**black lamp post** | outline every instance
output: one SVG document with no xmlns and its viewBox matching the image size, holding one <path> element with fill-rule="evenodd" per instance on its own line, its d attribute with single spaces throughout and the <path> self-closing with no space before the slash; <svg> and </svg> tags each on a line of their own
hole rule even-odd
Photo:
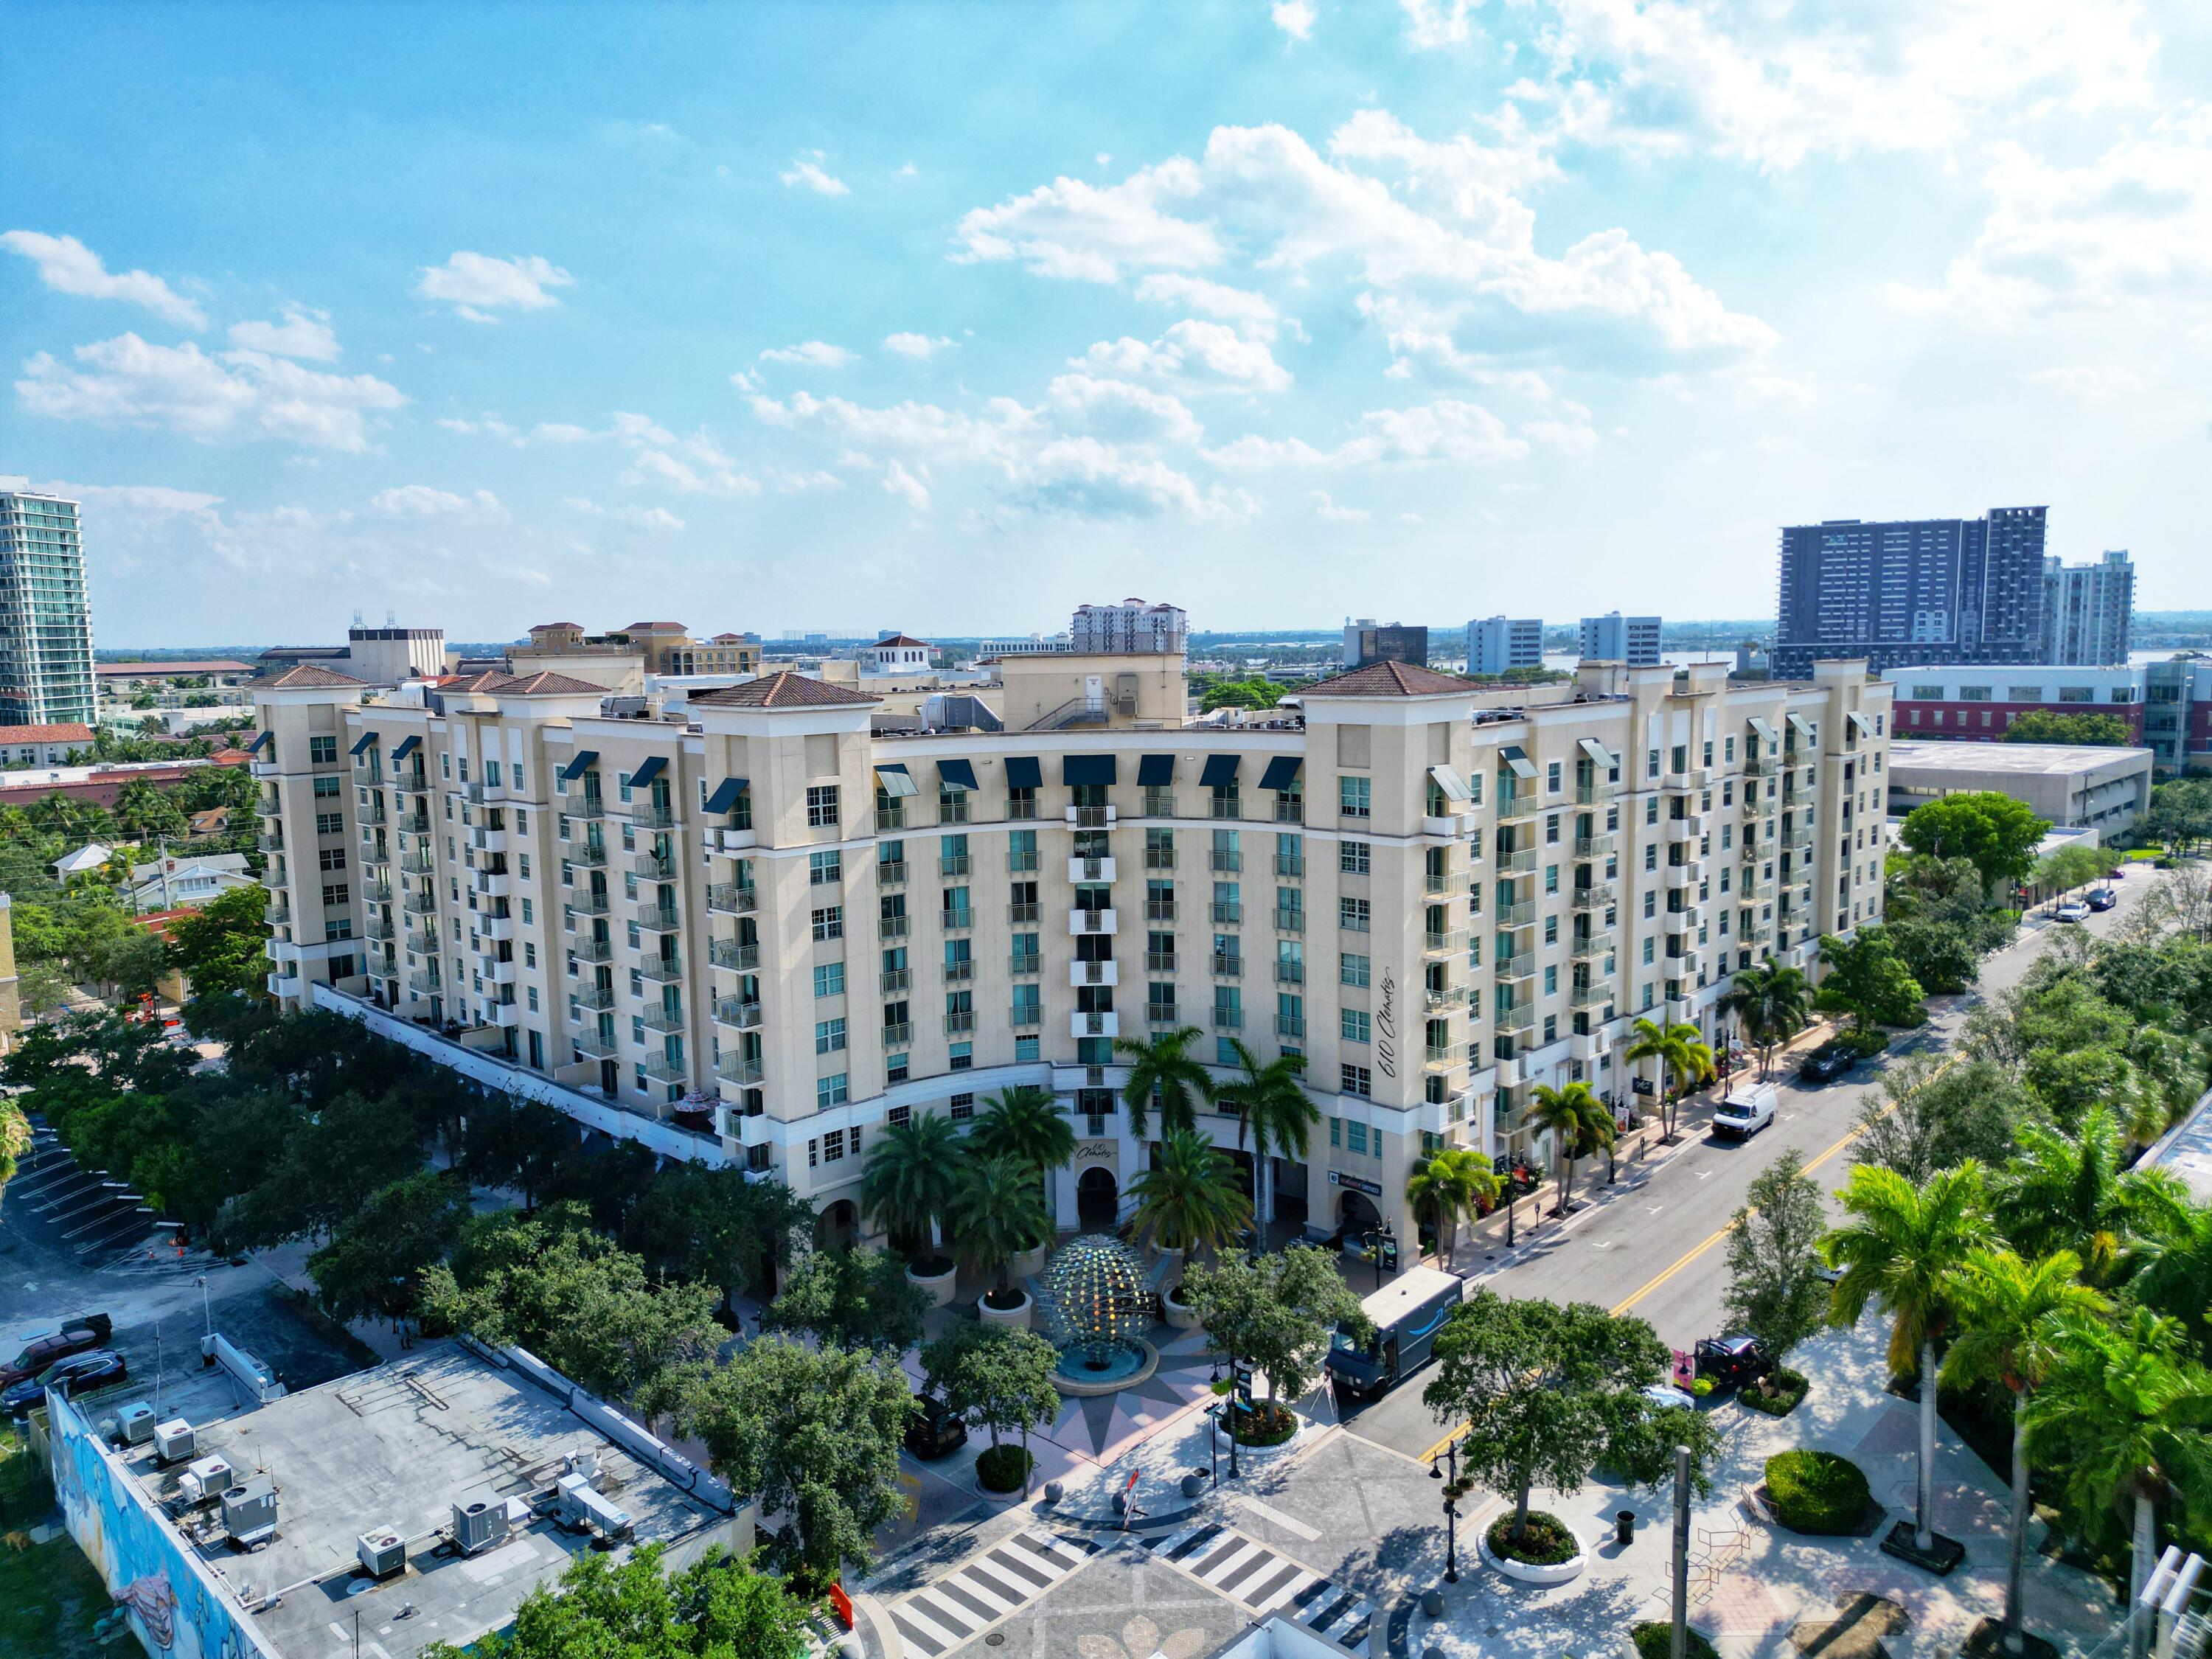
<svg viewBox="0 0 2212 1659">
<path fill-rule="evenodd" d="M 1236 1357 L 1232 1352 L 1229 1355 L 1231 1386 L 1224 1407 L 1228 1416 L 1231 1442 L 1230 1478 L 1233 1480 L 1240 1477 L 1235 1414 L 1237 1407 L 1239 1385 Z"/>
<path fill-rule="evenodd" d="M 1430 1477 L 1445 1480 L 1443 1506 L 1447 1525 L 1447 1567 L 1443 1580 L 1448 1583 L 1456 1583 L 1459 1579 L 1456 1565 L 1455 1537 L 1458 1487 L 1456 1471 L 1456 1441 L 1445 1450 L 1443 1457 L 1449 1466 L 1449 1474 L 1436 1462 L 1432 1462 Z"/>
<path fill-rule="evenodd" d="M 1513 1173 L 1509 1170 L 1505 1189 L 1508 1218 L 1508 1235 L 1505 1242 L 1509 1249 L 1514 1247 L 1516 1237 L 1516 1210 L 1517 1197 L 1517 1191 Z"/>
<path fill-rule="evenodd" d="M 1209 1449 L 1209 1468 L 1211 1483 L 1217 1487 L 1219 1480 L 1218 1467 L 1218 1437 L 1220 1420 L 1218 1403 L 1208 1414 L 1212 1428 Z M 1210 1384 L 1218 1384 L 1220 1376 L 1218 1362 L 1212 1367 L 1210 1377 Z"/>
</svg>

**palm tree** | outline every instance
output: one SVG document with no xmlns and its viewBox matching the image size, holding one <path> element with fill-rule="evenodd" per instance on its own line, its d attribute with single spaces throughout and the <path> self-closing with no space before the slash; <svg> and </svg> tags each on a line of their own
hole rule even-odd
<svg viewBox="0 0 2212 1659">
<path fill-rule="evenodd" d="M 1731 989 L 1722 996 L 1717 1006 L 1723 1015 L 1735 1018 L 1746 1037 L 1759 1050 L 1761 1078 L 1767 1074 L 1771 1048 L 1802 1030 L 1808 1022 L 1813 988 L 1802 970 L 1765 961 L 1737 975 Z"/>
<path fill-rule="evenodd" d="M 1670 1142 L 1674 1135 L 1674 1115 L 1670 1079 L 1678 1073 L 1691 1085 L 1710 1080 L 1715 1071 L 1713 1053 L 1694 1024 L 1684 1022 L 1664 1024 L 1640 1017 L 1631 1028 L 1633 1040 L 1623 1055 L 1631 1065 L 1645 1059 L 1658 1059 L 1661 1067 L 1660 1091 L 1665 1132 Z"/>
<path fill-rule="evenodd" d="M 2078 1516 L 2093 1528 L 2104 1516 L 2133 1507 L 2133 1563 L 2127 1604 L 2135 1620 L 2154 1552 L 2155 1508 L 2185 1492 L 2202 1493 L 2212 1478 L 2212 1375 L 2185 1357 L 2180 1328 L 2173 1322 L 2138 1307 L 2118 1326 L 2087 1320 L 2069 1320 L 2062 1338 L 2060 1360 L 2027 1407 L 2029 1439 L 2045 1464 L 2065 1469 L 2065 1491 Z M 2129 1653 L 2139 1652 L 2139 1623 L 2131 1630 Z"/>
<path fill-rule="evenodd" d="M 1555 1135 L 1563 1172 L 1557 1213 L 1564 1217 L 1569 1212 L 1575 1161 L 1583 1155 L 1612 1146 L 1617 1133 L 1611 1109 L 1595 1096 L 1587 1083 L 1577 1081 L 1562 1086 L 1540 1085 L 1534 1087 L 1529 1120 L 1535 1127 L 1550 1129 Z"/>
<path fill-rule="evenodd" d="M 1993 1179 L 1996 1212 L 2005 1237 L 2024 1254 L 2037 1255 L 2067 1249 L 2080 1256 L 2090 1283 L 2110 1284 L 2130 1240 L 2179 1229 L 2189 1208 L 2185 1189 L 2163 1170 L 2125 1170 L 2125 1134 L 2110 1111 L 2100 1105 L 2083 1115 L 2075 1135 L 2041 1123 L 2024 1122 L 2018 1131 L 2019 1152 Z"/>
<path fill-rule="evenodd" d="M 1455 1246 L 1459 1222 L 1478 1212 L 1481 1204 L 1494 1201 L 1501 1188 L 1489 1157 L 1468 1148 L 1445 1146 L 1409 1172 L 1406 1194 L 1408 1204 L 1419 1213 L 1426 1212 L 1437 1237 L 1439 1254 L 1449 1265 Z"/>
<path fill-rule="evenodd" d="M 1279 1154 L 1303 1159 L 1308 1153 L 1310 1130 L 1322 1117 L 1298 1080 L 1305 1064 L 1303 1055 L 1285 1053 L 1264 1066 L 1240 1040 L 1231 1039 L 1231 1047 L 1243 1075 L 1216 1091 L 1217 1103 L 1231 1109 L 1238 1120 L 1237 1149 L 1243 1152 L 1249 1132 L 1255 1164 L 1255 1194 L 1261 1219 L 1272 1219 L 1273 1195 L 1264 1175 L 1270 1158 Z"/>
<path fill-rule="evenodd" d="M 932 1247 L 961 1180 L 968 1158 L 960 1131 L 947 1116 L 929 1113 L 887 1127 L 875 1140 L 867 1155 L 863 1175 L 861 1204 L 871 1222 L 888 1233 L 902 1252 L 911 1257 Z"/>
<path fill-rule="evenodd" d="M 1238 1187 L 1230 1157 L 1195 1132 L 1174 1129 L 1158 1143 L 1156 1166 L 1138 1175 L 1131 1185 L 1136 1202 L 1130 1221 L 1137 1235 L 1153 1238 L 1163 1249 L 1194 1252 L 1203 1248 L 1218 1251 L 1251 1223 L 1251 1203 Z"/>
<path fill-rule="evenodd" d="M 1892 1170 L 1875 1165 L 1856 1165 L 1839 1197 L 1850 1221 L 1823 1237 L 1820 1247 L 1825 1262 L 1843 1271 L 1832 1290 L 1830 1322 L 1845 1328 L 1855 1324 L 1870 1300 L 1893 1318 L 1887 1359 L 1893 1375 L 1902 1376 L 1917 1363 L 1922 1398 L 1916 1546 L 1924 1553 L 1932 1547 L 1933 1471 L 1936 1416 L 1936 1346 L 1953 1318 L 1952 1294 L 1958 1272 L 1986 1227 L 1982 1166 L 1972 1160 L 1937 1173 L 1918 1189 Z"/>
<path fill-rule="evenodd" d="M 2212 1361 L 2212 1206 L 2192 1205 L 2175 1226 L 2134 1242 L 2122 1260 L 2129 1296 L 2136 1303 L 2176 1320 L 2189 1334 L 2201 1357 Z"/>
<path fill-rule="evenodd" d="M 994 1291 L 1003 1294 L 1008 1287 L 1007 1264 L 1015 1255 L 1035 1247 L 1048 1235 L 1051 1224 L 1032 1170 L 1018 1158 L 1000 1156 L 969 1159 L 947 1210 L 946 1221 L 960 1264 L 975 1273 L 995 1277 Z"/>
<path fill-rule="evenodd" d="M 1121 1095 L 1128 1113 L 1131 1138 L 1140 1144 L 1148 1139 L 1149 1113 L 1156 1101 L 1160 1109 L 1162 1134 L 1195 1132 L 1198 1105 L 1212 1099 L 1212 1082 L 1204 1066 L 1189 1056 L 1189 1048 L 1204 1036 L 1199 1028 L 1188 1026 L 1157 1035 L 1146 1042 L 1116 1038 L 1113 1049 L 1129 1057 L 1129 1075 Z"/>
<path fill-rule="evenodd" d="M 1073 1162 L 1076 1139 L 1070 1121 L 1058 1109 L 1050 1091 L 1032 1085 L 1006 1088 L 993 1097 L 969 1132 L 971 1150 L 984 1157 L 1010 1157 L 1030 1168 L 1038 1180 L 1048 1214 L 1054 1209 L 1049 1193 L 1049 1172 Z"/>
<path fill-rule="evenodd" d="M 2012 1495 L 2003 1643 L 2006 1652 L 2018 1654 L 2024 1650 L 2021 1626 L 2027 1531 L 2030 1511 L 2027 1411 L 2033 1391 L 2057 1364 L 2066 1320 L 2100 1317 L 2107 1307 L 2103 1296 L 2077 1281 L 2082 1263 L 2069 1251 L 2062 1250 L 2030 1263 L 2011 1251 L 1983 1250 L 1970 1253 L 1954 1286 L 1959 1333 L 1942 1364 L 1942 1378 L 1953 1386 L 1997 1381 L 2011 1392 L 2014 1401 Z"/>
</svg>

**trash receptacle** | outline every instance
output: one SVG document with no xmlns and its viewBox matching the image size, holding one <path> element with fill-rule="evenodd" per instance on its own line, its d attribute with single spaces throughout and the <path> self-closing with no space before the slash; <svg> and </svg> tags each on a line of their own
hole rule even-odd
<svg viewBox="0 0 2212 1659">
<path fill-rule="evenodd" d="M 1617 1543 L 1626 1547 L 1632 1542 L 1635 1530 L 1636 1516 L 1634 1510 L 1623 1510 L 1616 1512 L 1615 1522 L 1615 1536 Z"/>
</svg>

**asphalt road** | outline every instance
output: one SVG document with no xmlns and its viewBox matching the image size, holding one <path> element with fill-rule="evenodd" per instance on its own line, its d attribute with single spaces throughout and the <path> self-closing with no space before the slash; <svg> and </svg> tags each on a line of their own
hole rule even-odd
<svg viewBox="0 0 2212 1659">
<path fill-rule="evenodd" d="M 1784 1152 L 1796 1147 L 1826 1189 L 1840 1186 L 1849 1163 L 1849 1144 L 1866 1099 L 1881 1097 L 1881 1076 L 1894 1055 L 1948 1049 L 1978 996 L 2018 983 L 2055 933 L 2074 925 L 2048 922 L 2037 916 L 2010 946 L 1985 960 L 1976 994 L 1930 1000 L 1930 1023 L 1883 1056 L 1826 1085 L 1800 1085 L 1792 1067 L 1775 1073 L 1780 1097 L 1777 1121 L 1747 1143 L 1716 1141 L 1693 1122 L 1677 1147 L 1656 1151 L 1643 1163 L 1622 1163 L 1610 1188 L 1603 1158 L 1586 1160 L 1577 1168 L 1576 1212 L 1563 1223 L 1547 1217 L 1532 1233 L 1524 1226 L 1515 1250 L 1462 1240 L 1459 1266 L 1480 1268 L 1469 1282 L 1507 1296 L 1590 1302 L 1649 1319 L 1662 1340 L 1680 1349 L 1717 1332 L 1726 1282 L 1724 1234 L 1754 1178 Z M 1346 1420 L 1352 1432 L 1411 1456 L 1425 1456 L 1439 1445 L 1447 1431 L 1420 1401 L 1420 1391 L 1432 1373 L 1427 1368 Z M 2079 925 L 2099 935 L 2110 931 L 2160 879 L 2146 867 L 2136 866 L 2120 884 L 2121 905 Z M 1709 1103 L 1692 1103 L 1692 1116 L 1701 1121 Z"/>
</svg>

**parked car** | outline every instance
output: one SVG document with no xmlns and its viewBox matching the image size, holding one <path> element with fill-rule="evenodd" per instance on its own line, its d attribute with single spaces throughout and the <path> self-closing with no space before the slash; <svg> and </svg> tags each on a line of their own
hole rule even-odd
<svg viewBox="0 0 2212 1659">
<path fill-rule="evenodd" d="M 57 1389 L 66 1397 L 128 1380 L 127 1366 L 121 1355 L 109 1349 L 93 1349 L 60 1360 L 34 1377 L 20 1382 L 0 1395 L 0 1404 L 12 1419 L 23 1419 L 41 1402 L 48 1388 Z"/>
<path fill-rule="evenodd" d="M 1811 1261 L 1814 1273 L 1822 1282 L 1832 1285 L 1843 1278 L 1844 1269 L 1830 1264 L 1816 1251 L 1812 1253 Z"/>
<path fill-rule="evenodd" d="M 927 1461 L 947 1455 L 964 1444 L 969 1436 L 965 1424 L 940 1399 L 927 1395 L 916 1397 L 916 1409 L 904 1436 L 905 1448 L 916 1457 Z"/>
<path fill-rule="evenodd" d="M 1858 1063 L 1860 1055 L 1855 1045 L 1844 1039 L 1835 1039 L 1820 1045 L 1807 1056 L 1800 1069 L 1800 1078 L 1811 1082 L 1826 1082 L 1844 1075 Z"/>
<path fill-rule="evenodd" d="M 1716 1384 L 1741 1389 L 1772 1371 L 1774 1363 L 1752 1335 L 1737 1334 L 1698 1340 L 1693 1353 L 1696 1376 L 1712 1378 Z"/>
<path fill-rule="evenodd" d="M 2090 907 L 2080 902 L 2070 902 L 2057 907 L 2054 913 L 2054 921 L 2062 923 L 2074 924 L 2085 921 L 2090 913 Z"/>
<path fill-rule="evenodd" d="M 1659 1383 L 1646 1386 L 1641 1391 L 1644 1397 L 1656 1409 L 1696 1409 L 1695 1397 L 1686 1390 L 1668 1384 Z"/>
<path fill-rule="evenodd" d="M 1730 1091 L 1717 1105 L 1710 1123 L 1711 1133 L 1717 1138 L 1746 1140 L 1775 1120 L 1778 1097 L 1773 1085 L 1753 1083 Z"/>
<path fill-rule="evenodd" d="M 32 1339 L 8 1365 L 0 1368 L 0 1390 L 8 1389 L 33 1377 L 63 1358 L 100 1346 L 107 1340 L 112 1333 L 112 1320 L 105 1312 L 74 1317 L 64 1322 L 58 1329 Z"/>
<path fill-rule="evenodd" d="M 2093 912 L 2103 912 L 2112 910 L 2117 903 L 2117 895 L 2108 888 L 2100 887 L 2086 893 L 2084 901 L 2088 909 Z"/>
</svg>

